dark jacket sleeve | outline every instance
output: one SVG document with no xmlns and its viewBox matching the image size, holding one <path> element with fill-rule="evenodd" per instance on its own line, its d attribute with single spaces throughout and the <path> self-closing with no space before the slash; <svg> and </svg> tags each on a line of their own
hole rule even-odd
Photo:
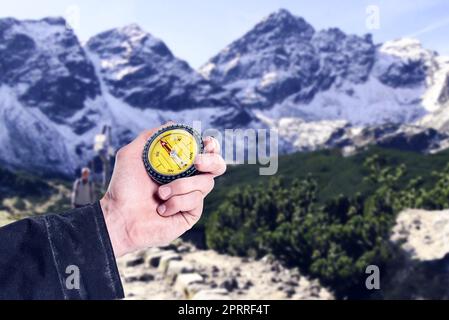
<svg viewBox="0 0 449 320">
<path fill-rule="evenodd" d="M 99 202 L 95 204 L 61 214 L 43 216 L 28 218 L 6 226 L 0 229 L 0 299 L 102 299 L 122 299 L 124 295 L 112 247 Z"/>
</svg>

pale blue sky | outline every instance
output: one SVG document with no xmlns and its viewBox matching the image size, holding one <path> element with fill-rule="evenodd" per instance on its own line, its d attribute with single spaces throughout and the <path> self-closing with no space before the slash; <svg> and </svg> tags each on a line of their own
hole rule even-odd
<svg viewBox="0 0 449 320">
<path fill-rule="evenodd" d="M 176 56 L 186 60 L 194 67 L 198 67 L 228 44 L 242 35 L 264 17 L 280 8 L 286 8 L 296 15 L 302 16 L 317 29 L 332 27 L 340 27 L 344 32 L 360 34 L 373 33 L 376 43 L 409 35 L 414 35 L 421 40 L 426 47 L 437 50 L 442 54 L 449 54 L 449 1 L 445 0 L 324 0 L 166 0 L 43 0 L 36 1 L 28 0 L 17 0 L 11 1 L 1 0 L 0 17 L 33 18 L 40 18 L 48 16 L 65 16 L 75 4 L 79 9 L 80 17 L 76 30 L 81 40 L 87 40 L 90 36 L 108 29 L 133 23 L 137 23 L 150 33 L 164 40 Z M 369 30 L 366 25 L 367 16 L 366 11 L 368 5 L 377 5 L 380 11 L 380 30 Z"/>
</svg>

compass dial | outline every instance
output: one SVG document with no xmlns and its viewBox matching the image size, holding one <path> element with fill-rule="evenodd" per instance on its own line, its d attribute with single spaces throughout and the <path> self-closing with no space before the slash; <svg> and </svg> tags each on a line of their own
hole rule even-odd
<svg viewBox="0 0 449 320">
<path fill-rule="evenodd" d="M 163 184 L 168 183 L 179 178 L 191 176 L 196 173 L 194 162 L 197 155 L 203 151 L 203 144 L 200 135 L 192 128 L 182 125 L 173 125 L 160 130 L 149 139 L 144 148 L 143 160 L 148 173 L 157 182 Z"/>
</svg>

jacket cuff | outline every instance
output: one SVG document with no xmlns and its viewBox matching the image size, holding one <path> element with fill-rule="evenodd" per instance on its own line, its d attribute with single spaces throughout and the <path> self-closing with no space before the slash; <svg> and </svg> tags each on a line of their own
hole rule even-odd
<svg viewBox="0 0 449 320">
<path fill-rule="evenodd" d="M 85 207 L 70 211 L 61 215 L 51 215 L 45 217 L 49 238 L 50 245 L 63 293 L 65 299 L 87 299 L 100 300 L 121 299 L 125 297 L 111 243 L 102 211 L 99 202 Z"/>
</svg>

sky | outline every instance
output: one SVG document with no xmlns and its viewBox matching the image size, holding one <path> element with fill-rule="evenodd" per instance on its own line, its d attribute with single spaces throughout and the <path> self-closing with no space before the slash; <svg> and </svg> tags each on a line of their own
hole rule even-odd
<svg viewBox="0 0 449 320">
<path fill-rule="evenodd" d="M 301 16 L 318 30 L 331 27 L 338 27 L 345 32 L 361 35 L 372 32 L 374 41 L 378 43 L 406 36 L 418 38 L 426 48 L 433 49 L 444 55 L 449 55 L 449 1 L 445 0 L 315 0 L 166 0 L 43 0 L 36 1 L 28 0 L 0 1 L 0 17 L 14 17 L 20 19 L 38 19 L 50 16 L 62 16 L 68 18 L 81 41 L 85 41 L 95 34 L 113 28 L 136 23 L 153 35 L 163 40 L 177 57 L 184 59 L 194 68 L 198 68 L 230 43 L 240 37 L 266 16 L 283 7 L 296 15 Z"/>
</svg>

